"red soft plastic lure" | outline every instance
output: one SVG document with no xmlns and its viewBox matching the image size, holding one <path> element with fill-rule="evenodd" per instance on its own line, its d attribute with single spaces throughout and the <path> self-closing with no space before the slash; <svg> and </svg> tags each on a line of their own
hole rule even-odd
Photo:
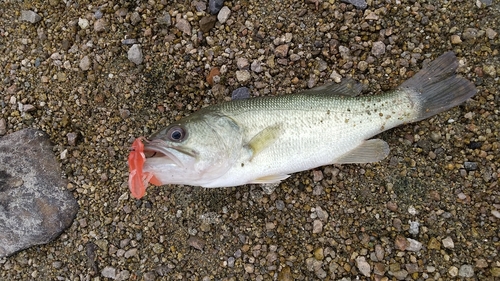
<svg viewBox="0 0 500 281">
<path fill-rule="evenodd" d="M 134 140 L 130 153 L 128 157 L 129 173 L 129 180 L 128 182 L 131 193 L 133 197 L 138 199 L 142 198 L 145 194 L 147 183 L 150 182 L 155 185 L 160 185 L 158 180 L 154 176 L 153 174 L 148 172 L 144 173 L 143 170 L 143 166 L 146 160 L 144 152 L 144 145 L 143 141 L 146 138 L 140 137 Z"/>
</svg>

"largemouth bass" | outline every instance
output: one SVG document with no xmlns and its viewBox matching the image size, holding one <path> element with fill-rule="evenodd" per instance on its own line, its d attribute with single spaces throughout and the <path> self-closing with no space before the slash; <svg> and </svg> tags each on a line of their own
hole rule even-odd
<svg viewBox="0 0 500 281">
<path fill-rule="evenodd" d="M 178 184 L 207 187 L 227 187 L 249 184 L 278 183 L 293 173 L 331 164 L 362 163 L 375 162 L 385 158 L 389 153 L 389 145 L 381 139 L 369 139 L 378 134 L 397 126 L 425 119 L 456 106 L 473 96 L 477 91 L 472 83 L 456 74 L 458 63 L 454 52 L 448 52 L 433 61 L 396 89 L 380 95 L 356 96 L 362 89 L 348 79 L 339 84 L 332 83 L 294 94 L 278 96 L 241 99 L 206 107 L 153 134 L 149 139 L 144 139 L 144 149 L 145 160 L 141 169 L 157 185 Z M 130 188 L 142 197 L 144 186 L 131 184 Z M 144 181 L 150 180 L 145 176 L 141 176 Z"/>
</svg>

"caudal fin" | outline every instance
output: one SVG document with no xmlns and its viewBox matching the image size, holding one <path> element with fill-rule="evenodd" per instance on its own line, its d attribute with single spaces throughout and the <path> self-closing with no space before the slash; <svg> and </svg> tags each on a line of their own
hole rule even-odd
<svg viewBox="0 0 500 281">
<path fill-rule="evenodd" d="M 454 53 L 450 51 L 442 55 L 433 61 L 426 67 L 421 70 L 411 78 L 404 82 L 399 88 L 410 92 L 413 100 L 419 105 L 420 111 L 418 117 L 413 121 L 417 121 L 425 119 L 456 106 L 462 103 L 477 93 L 477 90 L 471 82 L 462 77 L 456 76 L 456 70 L 458 67 L 458 62 Z"/>
</svg>

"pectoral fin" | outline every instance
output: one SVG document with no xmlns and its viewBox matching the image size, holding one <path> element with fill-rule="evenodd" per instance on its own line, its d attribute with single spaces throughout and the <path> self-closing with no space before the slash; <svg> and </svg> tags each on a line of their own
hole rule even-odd
<svg viewBox="0 0 500 281">
<path fill-rule="evenodd" d="M 267 127 L 261 131 L 256 135 L 248 142 L 247 146 L 251 151 L 251 159 L 253 158 L 261 152 L 272 144 L 278 139 L 282 132 L 280 125 L 276 125 Z"/>
<path fill-rule="evenodd" d="M 340 83 L 331 82 L 308 90 L 303 91 L 302 93 L 307 94 L 328 94 L 332 95 L 351 96 L 357 96 L 362 92 L 363 88 L 363 84 L 360 83 L 351 78 L 347 77 L 342 79 Z"/>
<path fill-rule="evenodd" d="M 337 159 L 333 163 L 343 164 L 354 163 L 368 163 L 377 162 L 387 157 L 390 151 L 388 144 L 384 141 L 379 139 L 372 139 L 366 141 L 351 151 Z"/>
<path fill-rule="evenodd" d="M 285 179 L 289 177 L 291 175 L 268 175 L 270 176 L 266 176 L 259 178 L 258 178 L 250 182 L 250 184 L 267 184 L 278 183 Z"/>
</svg>

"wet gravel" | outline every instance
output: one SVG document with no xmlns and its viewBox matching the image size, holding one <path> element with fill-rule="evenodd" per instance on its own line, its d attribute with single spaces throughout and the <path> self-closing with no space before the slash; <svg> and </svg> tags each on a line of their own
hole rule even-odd
<svg viewBox="0 0 500 281">
<path fill-rule="evenodd" d="M 225 1 L 222 15 L 211 16 L 206 1 L 110 1 L 101 3 L 50 0 L 22 2 L 4 0 L 0 6 L 0 135 L 4 135 L 31 126 L 49 133 L 62 169 L 81 208 L 72 226 L 55 241 L 0 259 L 0 280 L 156 280 L 354 280 L 446 280 L 462 278 L 473 280 L 494 280 L 500 277 L 500 195 L 498 175 L 500 171 L 499 63 L 500 4 L 494 1 L 368 1 L 364 11 L 341 1 Z M 389 158 L 376 164 L 328 166 L 294 175 L 270 192 L 258 186 L 218 189 L 177 186 L 150 188 L 144 200 L 134 200 L 128 193 L 126 156 L 133 138 L 146 135 L 202 107 L 229 99 L 234 90 L 246 86 L 251 96 L 287 94 L 349 75 L 364 83 L 369 92 L 379 93 L 396 87 L 430 60 L 452 49 L 460 59 L 460 73 L 475 83 L 480 92 L 464 105 L 427 120 L 381 133 L 392 149 Z"/>
</svg>

